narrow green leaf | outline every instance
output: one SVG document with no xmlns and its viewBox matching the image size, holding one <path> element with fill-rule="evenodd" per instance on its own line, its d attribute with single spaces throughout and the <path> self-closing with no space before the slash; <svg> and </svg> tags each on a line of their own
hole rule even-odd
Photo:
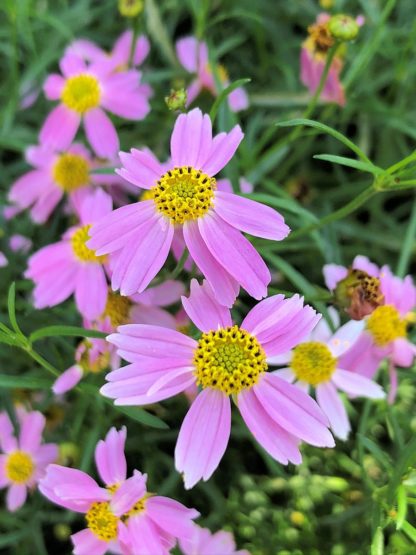
<svg viewBox="0 0 416 555">
<path fill-rule="evenodd" d="M 36 376 L 24 375 L 10 375 L 0 374 L 0 387 L 11 389 L 15 388 L 24 389 L 49 389 L 53 382 L 51 379 Z"/>
<path fill-rule="evenodd" d="M 213 104 L 209 114 L 212 121 L 212 123 L 215 119 L 219 108 L 228 95 L 236 89 L 242 86 L 251 81 L 251 78 L 243 78 L 238 80 L 237 80 L 232 83 L 223 90 L 218 96 Z"/>
<path fill-rule="evenodd" d="M 122 413 L 128 417 L 136 421 L 151 427 L 159 429 L 168 429 L 169 427 L 164 421 L 157 417 L 140 408 L 134 407 L 125 407 L 113 405 L 115 409 Z"/>
<path fill-rule="evenodd" d="M 294 119 L 277 123 L 276 125 L 279 127 L 306 126 L 314 128 L 324 133 L 326 133 L 332 136 L 354 152 L 364 161 L 370 164 L 372 164 L 370 160 L 360 148 L 356 145 L 349 139 L 341 133 L 330 127 L 314 120 L 305 119 L 297 118 L 299 119 Z"/>
<path fill-rule="evenodd" d="M 371 546 L 371 555 L 383 555 L 384 551 L 384 540 L 383 531 L 381 527 L 378 527 L 373 537 L 372 543 Z"/>
<path fill-rule="evenodd" d="M 407 511 L 407 497 L 405 488 L 402 483 L 397 490 L 397 508 L 396 527 L 397 531 L 401 529 L 404 523 L 406 517 Z"/>
<path fill-rule="evenodd" d="M 379 175 L 385 172 L 380 168 L 372 164 L 345 157 L 335 155 L 325 154 L 321 154 L 319 155 L 314 155 L 312 158 L 326 161 L 345 166 L 357 169 L 361 171 L 372 173 L 374 175 Z"/>
<path fill-rule="evenodd" d="M 13 328 L 17 334 L 22 335 L 23 335 L 18 325 L 15 312 L 15 290 L 16 292 L 15 282 L 13 282 L 10 286 L 8 293 L 8 312 L 10 321 Z"/>
<path fill-rule="evenodd" d="M 163 22 L 160 12 L 161 3 L 153 0 L 146 0 L 145 8 L 146 10 L 147 28 L 149 33 L 153 39 L 154 43 L 158 45 L 165 58 L 174 66 L 176 66 L 177 62 L 174 49 L 171 42 L 169 34 Z"/>
<path fill-rule="evenodd" d="M 404 521 L 402 527 L 403 532 L 416 544 L 416 528 L 406 521 Z"/>
<path fill-rule="evenodd" d="M 40 339 L 48 337 L 61 336 L 81 337 L 100 338 L 105 338 L 108 334 L 101 332 L 97 330 L 93 330 L 85 329 L 80 327 L 72 326 L 53 325 L 41 328 L 32 333 L 29 338 L 32 343 Z"/>
<path fill-rule="evenodd" d="M 377 444 L 368 438 L 363 436 L 362 434 L 358 434 L 358 438 L 366 449 L 371 452 L 371 453 L 375 458 L 386 470 L 390 470 L 392 468 L 392 464 L 390 459 L 387 454 L 383 452 Z"/>
</svg>

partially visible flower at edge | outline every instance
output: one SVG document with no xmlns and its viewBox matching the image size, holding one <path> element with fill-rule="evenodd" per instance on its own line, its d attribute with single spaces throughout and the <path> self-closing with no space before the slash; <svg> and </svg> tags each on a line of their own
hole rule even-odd
<svg viewBox="0 0 416 555">
<path fill-rule="evenodd" d="M 236 551 L 236 546 L 232 533 L 223 530 L 213 533 L 208 528 L 203 528 L 195 524 L 193 527 L 193 534 L 191 539 L 183 540 L 179 540 L 180 548 L 184 555 L 251 555 L 247 550 L 240 550 Z"/>
</svg>

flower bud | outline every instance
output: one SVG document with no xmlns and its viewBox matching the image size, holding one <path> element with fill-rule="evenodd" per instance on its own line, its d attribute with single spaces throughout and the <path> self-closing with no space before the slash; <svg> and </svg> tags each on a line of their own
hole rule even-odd
<svg viewBox="0 0 416 555">
<path fill-rule="evenodd" d="M 178 89 L 171 89 L 169 96 L 165 97 L 165 101 L 167 106 L 169 110 L 174 111 L 183 111 L 185 108 L 187 100 L 187 91 L 183 88 Z"/>
<path fill-rule="evenodd" d="M 384 303 L 384 296 L 381 291 L 379 279 L 368 274 L 361 270 L 353 269 L 349 269 L 347 276 L 337 284 L 334 293 L 336 303 L 346 311 L 353 320 L 360 320 L 373 312 L 376 308 Z"/>
<path fill-rule="evenodd" d="M 359 30 L 359 25 L 356 20 L 349 16 L 342 14 L 332 16 L 328 22 L 328 29 L 332 37 L 340 41 L 349 41 L 354 39 L 357 37 Z"/>
<path fill-rule="evenodd" d="M 135 17 L 141 13 L 143 9 L 143 0 L 118 0 L 118 7 L 120 14 L 124 17 L 132 18 Z"/>
</svg>

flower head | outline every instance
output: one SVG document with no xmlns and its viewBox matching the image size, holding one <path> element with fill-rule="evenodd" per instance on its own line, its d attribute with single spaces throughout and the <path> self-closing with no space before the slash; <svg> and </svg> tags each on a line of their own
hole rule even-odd
<svg viewBox="0 0 416 555">
<path fill-rule="evenodd" d="M 45 96 L 50 100 L 60 100 L 59 105 L 53 109 L 42 126 L 39 137 L 41 143 L 64 151 L 72 143 L 82 119 L 84 123 L 87 139 L 98 156 L 112 159 L 119 147 L 118 137 L 113 124 L 104 111 L 105 109 L 123 118 L 134 120 L 144 119 L 149 110 L 148 95 L 139 85 L 140 73 L 135 70 L 115 72 L 112 62 L 96 61 L 88 65 L 80 56 L 69 50 L 60 61 L 60 67 L 63 75 L 53 74 L 48 77 L 44 85 Z"/>
<path fill-rule="evenodd" d="M 191 538 L 184 540 L 180 540 L 180 546 L 184 555 L 250 555 L 248 551 L 244 550 L 237 550 L 233 536 L 230 532 L 220 531 L 213 533 L 208 528 L 203 528 L 195 524 L 193 527 L 193 533 Z"/>
<path fill-rule="evenodd" d="M 214 71 L 210 64 L 207 44 L 199 41 L 193 37 L 186 37 L 179 40 L 176 44 L 176 51 L 179 61 L 184 68 L 189 72 L 196 75 L 195 79 L 191 83 L 187 91 L 187 104 L 191 104 L 203 89 L 207 90 L 216 97 L 221 92 L 218 88 L 216 82 L 216 77 L 219 81 L 222 88 L 226 88 L 230 84 L 227 72 L 222 65 L 218 65 Z M 231 109 L 235 112 L 248 108 L 248 98 L 244 89 L 240 87 L 231 92 L 228 96 L 228 102 Z"/>
<path fill-rule="evenodd" d="M 158 496 L 148 492 L 146 486 L 147 476 L 135 470 L 132 477 L 127 478 L 127 466 L 124 450 L 126 435 L 126 428 L 119 431 L 112 427 L 105 439 L 98 442 L 95 451 L 95 460 L 100 477 L 106 486 L 100 487 L 95 480 L 82 471 L 57 465 L 50 465 L 45 476 L 41 481 L 39 489 L 50 501 L 68 509 L 85 515 L 86 528 L 70 536 L 74 545 L 74 552 L 78 555 L 101 555 L 107 552 L 120 552 L 126 555 L 133 553 L 151 553 L 155 555 L 167 555 L 176 542 L 176 538 L 189 537 L 192 533 L 192 520 L 200 514 L 169 498 Z"/>
<path fill-rule="evenodd" d="M 320 446 L 333 446 L 333 439 L 328 431 L 326 418 L 313 400 L 302 391 L 268 371 L 268 358 L 284 352 L 298 344 L 312 329 L 320 317 L 296 295 L 289 300 L 280 295 L 265 299 L 250 311 L 240 326 L 233 324 L 229 310 L 217 302 L 208 283 L 201 286 L 193 279 L 190 297 L 181 300 L 189 317 L 202 333 L 199 339 L 195 340 L 177 331 L 154 326 L 140 325 L 122 326 L 107 339 L 118 348 L 119 355 L 131 364 L 111 372 L 106 378 L 109 382 L 101 390 L 104 395 L 116 399 L 117 405 L 147 405 L 173 396 L 184 391 L 193 384 L 199 384 L 202 390 L 197 396 L 185 418 L 179 434 L 175 452 L 176 469 L 183 474 L 186 488 L 190 488 L 201 479 L 208 480 L 219 463 L 226 449 L 230 433 L 231 419 L 230 395 L 234 399 L 247 425 L 259 443 L 275 458 L 283 464 L 302 461 L 298 446 L 301 440 Z"/>
<path fill-rule="evenodd" d="M 350 430 L 350 424 L 346 410 L 337 390 L 341 390 L 351 395 L 375 399 L 384 398 L 384 393 L 380 386 L 366 377 L 344 370 L 339 361 L 340 357 L 349 349 L 353 347 L 364 326 L 363 322 L 351 321 L 339 328 L 335 333 L 331 332 L 328 324 L 325 320 L 321 320 L 305 341 L 299 344 L 292 350 L 271 360 L 271 363 L 280 364 L 287 364 L 286 368 L 276 371 L 275 374 L 292 383 L 294 382 L 305 391 L 309 391 L 312 386 L 315 390 L 317 402 L 328 418 L 333 432 L 339 438 L 345 440 Z M 336 311 L 329 311 L 334 321 L 339 325 L 339 318 Z"/>
<path fill-rule="evenodd" d="M 149 191 L 150 199 L 120 208 L 94 225 L 91 230 L 91 239 L 87 245 L 101 255 L 115 253 L 112 280 L 113 290 L 120 289 L 122 295 L 130 295 L 144 290 L 166 261 L 176 231 L 181 233 L 191 256 L 210 284 L 221 303 L 231 306 L 237 295 L 240 284 L 255 298 L 265 297 L 270 279 L 270 272 L 258 253 L 240 231 L 261 237 L 277 240 L 283 239 L 290 232 L 281 215 L 269 207 L 245 198 L 218 190 L 214 176 L 229 162 L 243 137 L 240 127 L 236 126 L 229 132 L 212 137 L 211 119 L 196 109 L 177 118 L 171 139 L 171 159 L 168 169 L 147 152 L 132 149 L 131 154 L 119 153 L 124 166 L 117 172 L 131 183 Z"/>
<path fill-rule="evenodd" d="M 106 258 L 101 256 L 97 256 L 95 252 L 86 246 L 91 225 L 99 218 L 110 212 L 112 207 L 111 197 L 99 189 L 87 197 L 83 201 L 80 212 L 80 224 L 68 230 L 59 242 L 46 246 L 30 257 L 25 276 L 35 281 L 34 298 L 34 306 L 39 309 L 59 304 L 65 300 L 74 293 L 77 306 L 81 314 L 86 318 L 92 320 L 101 315 L 104 310 L 107 299 L 108 288 L 104 266 Z"/>
<path fill-rule="evenodd" d="M 58 458 L 58 447 L 54 444 L 42 444 L 42 433 L 45 426 L 45 418 L 39 411 L 27 412 L 20 408 L 15 411 L 20 427 L 19 438 L 15 437 L 11 420 L 5 411 L 0 413 L 0 448 L 2 452 L 0 456 L 0 488 L 9 487 L 6 502 L 9 511 L 14 511 L 20 508 L 25 502 L 28 490 L 33 489 L 45 473 L 46 466 Z"/>
</svg>

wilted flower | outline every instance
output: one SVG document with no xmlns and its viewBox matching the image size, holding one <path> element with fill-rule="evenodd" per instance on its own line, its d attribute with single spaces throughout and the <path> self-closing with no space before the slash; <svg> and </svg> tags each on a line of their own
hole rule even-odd
<svg viewBox="0 0 416 555">
<path fill-rule="evenodd" d="M 0 454 L 0 488 L 8 487 L 6 502 L 9 511 L 14 511 L 20 508 L 25 502 L 28 490 L 32 490 L 43 476 L 47 465 L 55 461 L 58 456 L 58 448 L 56 444 L 42 444 L 42 433 L 45 426 L 45 417 L 38 411 L 27 412 L 19 407 L 16 411 L 20 429 L 19 438 L 15 437 L 11 420 L 5 412 L 0 413 L 0 447 L 3 454 Z"/>
<path fill-rule="evenodd" d="M 300 389 L 269 372 L 267 360 L 294 347 L 310 332 L 320 317 L 311 307 L 303 305 L 303 300 L 297 294 L 289 300 L 278 294 L 257 304 L 248 314 L 240 326 L 233 325 L 229 309 L 218 304 L 207 281 L 202 287 L 193 279 L 190 297 L 181 299 L 187 314 L 202 333 L 198 341 L 176 331 L 155 326 L 139 325 L 120 326 L 117 333 L 106 338 L 118 348 L 118 354 L 131 364 L 109 373 L 106 378 L 109 382 L 101 390 L 104 395 L 116 399 L 117 405 L 147 405 L 173 396 L 196 384 L 202 387 L 185 418 L 180 431 L 175 451 L 176 469 L 184 475 L 185 488 L 191 488 L 201 479 L 208 480 L 217 467 L 226 449 L 230 434 L 231 420 L 230 395 L 234 399 L 247 425 L 259 443 L 276 459 L 284 464 L 291 462 L 299 465 L 301 458 L 298 446 L 301 440 L 322 447 L 334 446 L 332 435 L 327 430 L 328 422 L 316 403 Z"/>
</svg>

